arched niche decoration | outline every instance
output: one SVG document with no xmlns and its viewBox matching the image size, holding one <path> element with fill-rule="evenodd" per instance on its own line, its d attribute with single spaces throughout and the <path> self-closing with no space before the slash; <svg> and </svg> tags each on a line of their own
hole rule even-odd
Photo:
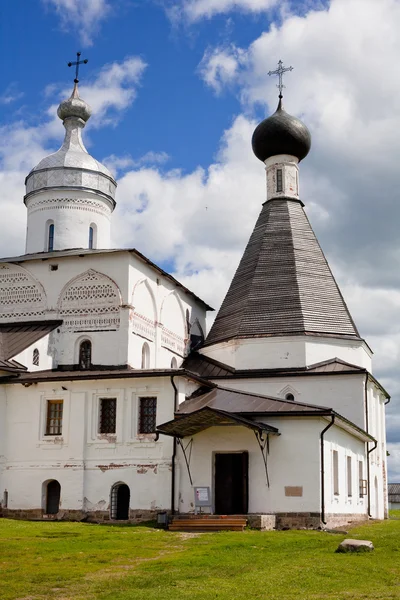
<svg viewBox="0 0 400 600">
<path fill-rule="evenodd" d="M 176 292 L 171 292 L 164 300 L 162 305 L 161 314 L 162 331 L 161 338 L 161 345 L 181 356 L 185 356 L 185 350 L 187 338 L 186 323 L 186 317 L 180 300 Z"/>
<path fill-rule="evenodd" d="M 9 263 L 2 263 L 0 266 L 0 322 L 11 320 L 26 320 L 35 319 L 45 315 L 47 304 L 46 294 L 41 284 L 22 266 Z"/>
<path fill-rule="evenodd" d="M 76 277 L 66 284 L 61 292 L 58 304 L 60 317 L 64 320 L 63 328 L 71 331 L 90 330 L 117 330 L 120 326 L 121 293 L 116 283 L 104 274 L 91 269 Z"/>
<path fill-rule="evenodd" d="M 135 285 L 132 296 L 132 304 L 133 308 L 132 323 L 133 332 L 151 341 L 155 341 L 157 317 L 156 305 L 154 295 L 149 283 L 146 279 L 140 281 Z"/>
</svg>

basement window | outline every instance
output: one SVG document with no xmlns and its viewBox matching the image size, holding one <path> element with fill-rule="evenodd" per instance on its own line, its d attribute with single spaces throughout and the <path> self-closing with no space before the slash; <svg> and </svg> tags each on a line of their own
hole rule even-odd
<svg viewBox="0 0 400 600">
<path fill-rule="evenodd" d="M 116 434 L 116 416 L 117 398 L 101 398 L 100 401 L 99 426 L 99 433 L 104 434 Z"/>
</svg>

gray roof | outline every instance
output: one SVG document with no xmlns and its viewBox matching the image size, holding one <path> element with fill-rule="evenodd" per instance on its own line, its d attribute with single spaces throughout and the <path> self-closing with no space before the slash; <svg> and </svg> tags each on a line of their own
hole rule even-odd
<svg viewBox="0 0 400 600">
<path fill-rule="evenodd" d="M 265 203 L 230 287 L 206 340 L 207 345 L 235 338 L 242 338 L 312 333 L 359 338 L 359 334 L 300 202 L 287 199 L 275 199 Z"/>
<path fill-rule="evenodd" d="M 211 407 L 205 407 L 172 420 L 157 427 L 157 431 L 163 434 L 181 438 L 194 435 L 213 426 L 243 426 L 263 433 L 280 434 L 277 428 L 264 423 L 249 420 L 236 414 L 210 408 Z"/>
<path fill-rule="evenodd" d="M 211 358 L 203 354 L 194 351 L 184 360 L 182 367 L 198 374 L 202 377 L 213 379 L 221 378 L 228 379 L 234 378 L 261 377 L 267 377 L 310 374 L 355 373 L 365 373 L 367 370 L 359 366 L 348 363 L 336 357 L 336 358 L 323 361 L 304 367 L 264 369 L 245 369 L 239 370 Z"/>
<path fill-rule="evenodd" d="M 178 414 L 184 414 L 193 412 L 205 407 L 236 413 L 309 413 L 322 413 L 324 414 L 332 412 L 330 408 L 292 401 L 284 400 L 284 399 L 225 388 L 216 387 L 205 393 L 199 396 L 190 398 L 179 405 Z"/>
<path fill-rule="evenodd" d="M 30 322 L 24 322 L 0 324 L 0 370 L 15 372 L 21 372 L 26 371 L 26 367 L 16 361 L 11 359 L 62 324 L 61 320 L 52 321 Z"/>
</svg>

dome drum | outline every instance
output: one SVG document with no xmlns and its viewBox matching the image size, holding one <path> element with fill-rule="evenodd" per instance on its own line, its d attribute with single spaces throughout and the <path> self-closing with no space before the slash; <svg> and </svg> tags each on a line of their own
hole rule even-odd
<svg viewBox="0 0 400 600">
<path fill-rule="evenodd" d="M 70 188 L 83 189 L 92 191 L 108 200 L 114 209 L 115 201 L 116 184 L 112 177 L 98 171 L 86 169 L 77 166 L 76 168 L 70 167 L 55 167 L 36 170 L 32 171 L 27 177 L 25 182 L 26 188 L 26 194 L 24 198 L 25 203 L 29 197 L 41 191 Z"/>
</svg>

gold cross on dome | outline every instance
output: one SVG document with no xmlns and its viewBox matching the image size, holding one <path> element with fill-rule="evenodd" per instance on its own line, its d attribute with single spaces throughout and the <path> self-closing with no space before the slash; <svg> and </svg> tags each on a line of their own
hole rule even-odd
<svg viewBox="0 0 400 600">
<path fill-rule="evenodd" d="M 269 71 L 268 74 L 269 76 L 274 75 L 278 75 L 279 79 L 279 84 L 278 82 L 277 86 L 279 90 L 279 97 L 282 98 L 282 91 L 285 86 L 283 84 L 283 75 L 285 72 L 292 71 L 293 67 L 292 66 L 285 68 L 281 60 L 279 60 L 277 69 L 273 71 Z"/>
<path fill-rule="evenodd" d="M 74 66 L 76 66 L 75 77 L 74 82 L 77 83 L 79 82 L 78 76 L 79 74 L 79 66 L 82 64 L 86 64 L 88 63 L 88 59 L 80 60 L 81 53 L 79 52 L 77 52 L 77 60 L 73 62 L 69 62 L 67 63 L 69 67 Z"/>
</svg>

